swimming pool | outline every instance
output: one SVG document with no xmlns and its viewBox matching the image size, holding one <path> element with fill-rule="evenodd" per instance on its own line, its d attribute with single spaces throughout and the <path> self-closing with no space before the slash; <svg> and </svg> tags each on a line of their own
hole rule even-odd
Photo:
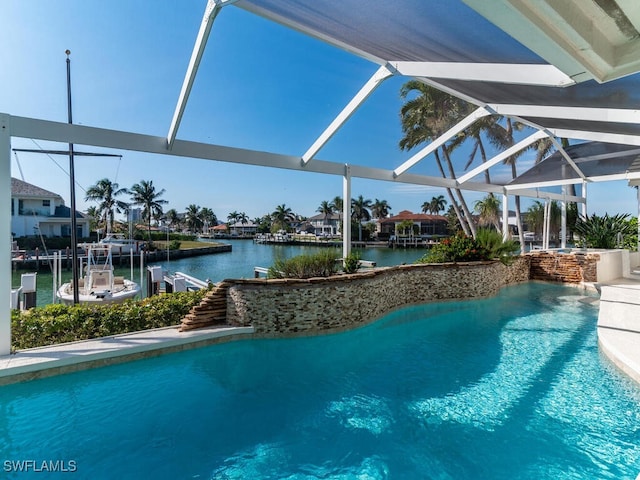
<svg viewBox="0 0 640 480">
<path fill-rule="evenodd" d="M 241 341 L 0 388 L 0 461 L 3 475 L 13 472 L 19 460 L 50 461 L 73 462 L 76 473 L 58 473 L 59 478 L 374 479 L 634 479 L 640 470 L 640 390 L 599 356 L 595 328 L 597 308 L 575 300 L 583 293 L 554 285 L 531 283 L 504 288 L 498 297 L 478 301 L 441 303 L 403 308 L 366 327 L 340 334 L 294 339 Z"/>
</svg>

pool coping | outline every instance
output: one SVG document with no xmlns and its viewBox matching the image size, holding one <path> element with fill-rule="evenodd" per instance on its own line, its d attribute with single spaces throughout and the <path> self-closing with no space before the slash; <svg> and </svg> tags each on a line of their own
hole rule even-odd
<svg viewBox="0 0 640 480">
<path fill-rule="evenodd" d="M 620 312 L 616 310 L 616 317 L 611 316 L 612 310 L 603 311 L 602 304 L 605 300 L 601 300 L 597 329 L 599 348 L 603 355 L 617 368 L 636 383 L 640 385 L 640 348 L 640 331 L 637 326 L 633 329 L 628 327 L 629 318 L 617 317 Z M 640 308 L 640 304 L 636 301 L 628 303 L 628 295 L 640 298 L 636 293 L 640 293 L 640 280 L 635 278 L 623 277 L 606 282 L 599 282 L 596 286 L 600 292 L 601 287 L 612 287 L 622 293 L 614 296 L 610 295 L 605 299 L 608 304 L 617 304 L 635 310 Z"/>
<path fill-rule="evenodd" d="M 221 326 L 204 328 L 180 333 L 177 326 L 173 326 L 87 340 L 21 350 L 9 355 L 0 356 L 0 385 L 15 383 L 61 374 L 120 363 L 233 340 L 251 337 L 254 332 L 253 327 L 241 327 Z"/>
</svg>

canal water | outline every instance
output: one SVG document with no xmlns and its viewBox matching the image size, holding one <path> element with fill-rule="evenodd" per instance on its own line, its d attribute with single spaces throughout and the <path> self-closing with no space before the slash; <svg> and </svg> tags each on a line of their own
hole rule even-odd
<svg viewBox="0 0 640 480">
<path fill-rule="evenodd" d="M 161 266 L 163 270 L 172 273 L 179 271 L 200 279 L 215 282 L 231 278 L 254 278 L 254 267 L 271 267 L 277 259 L 284 259 L 333 247 L 325 247 L 294 245 L 278 245 L 256 244 L 250 240 L 225 240 L 224 243 L 232 244 L 232 252 L 227 252 L 172 260 L 150 263 L 151 266 Z M 427 251 L 423 249 L 414 249 L 370 247 L 360 250 L 362 259 L 375 262 L 379 266 L 389 266 L 415 262 Z M 50 271 L 44 267 L 37 273 L 37 305 L 42 306 L 53 302 L 53 277 Z M 119 266 L 115 265 L 116 274 L 129 278 L 131 274 L 130 266 Z M 12 284 L 14 288 L 20 286 L 21 275 L 27 271 L 20 270 L 12 272 Z M 133 280 L 140 283 L 139 258 L 135 259 Z M 70 281 L 72 275 L 70 270 L 63 270 L 62 282 Z M 337 258 L 343 254 L 341 248 L 335 248 Z M 143 286 L 143 293 L 147 290 Z"/>
</svg>

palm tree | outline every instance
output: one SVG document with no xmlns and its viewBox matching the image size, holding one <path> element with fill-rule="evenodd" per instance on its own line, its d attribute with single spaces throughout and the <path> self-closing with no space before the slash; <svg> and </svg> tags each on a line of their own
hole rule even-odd
<svg viewBox="0 0 640 480">
<path fill-rule="evenodd" d="M 416 227 L 415 223 L 411 220 L 402 220 L 396 227 L 396 231 L 399 233 L 397 234 L 413 237 L 414 232 L 414 228 Z"/>
<path fill-rule="evenodd" d="M 498 232 L 500 229 L 499 215 L 501 203 L 491 192 L 484 199 L 476 201 L 474 207 L 475 211 L 479 214 L 480 222 L 480 226 L 485 226 L 492 225 Z"/>
<path fill-rule="evenodd" d="M 249 219 L 245 212 L 240 212 L 237 217 L 237 222 L 240 222 L 242 225 L 244 225 L 248 223 Z M 242 231 L 242 235 L 244 236 L 244 226 L 243 226 Z"/>
<path fill-rule="evenodd" d="M 431 201 L 426 201 L 423 203 L 421 208 L 423 213 L 427 213 L 428 212 L 432 214 L 438 215 L 440 211 L 445 210 L 446 208 L 447 202 L 443 195 L 436 196 L 432 197 Z"/>
<path fill-rule="evenodd" d="M 323 217 L 323 225 L 327 224 L 327 218 L 331 216 L 334 212 L 334 207 L 332 203 L 328 201 L 322 201 L 320 205 L 316 211 L 324 216 Z M 324 226 L 323 227 L 323 232 L 324 230 Z"/>
<path fill-rule="evenodd" d="M 234 224 L 237 223 L 238 218 L 239 214 L 237 211 L 233 211 L 228 214 L 227 219 L 230 223 L 233 222 Z"/>
<path fill-rule="evenodd" d="M 339 196 L 335 196 L 331 202 L 331 204 L 335 212 L 337 212 L 339 217 L 339 224 L 338 226 L 340 234 L 342 231 L 342 217 L 343 209 L 344 205 L 342 197 Z"/>
<path fill-rule="evenodd" d="M 413 93 L 418 93 L 415 97 L 407 101 L 401 108 L 401 120 L 404 137 L 400 140 L 399 145 L 402 150 L 409 150 L 427 141 L 437 138 L 449 128 L 451 124 L 470 112 L 470 105 L 459 99 L 417 80 L 411 80 L 403 85 L 400 92 L 401 98 L 405 99 Z M 475 229 L 471 214 L 459 189 L 455 189 L 460 205 L 456 202 L 452 189 L 448 188 L 446 190 L 461 225 L 466 234 L 475 234 Z M 444 144 L 440 149 L 448 167 L 450 179 L 456 178 L 452 163 L 449 155 L 450 149 Z M 437 165 L 443 178 L 447 178 L 440 157 L 438 150 L 434 152 Z"/>
<path fill-rule="evenodd" d="M 379 219 L 386 218 L 389 214 L 392 207 L 390 206 L 386 200 L 379 200 L 376 198 L 373 203 L 371 207 L 371 212 L 373 217 Z"/>
<path fill-rule="evenodd" d="M 352 218 L 358 223 L 359 233 L 359 241 L 362 241 L 362 220 L 367 221 L 371 219 L 371 215 L 369 211 L 372 206 L 372 203 L 370 199 L 364 199 L 362 195 L 359 195 L 357 199 L 352 199 L 351 202 Z"/>
<path fill-rule="evenodd" d="M 209 226 L 217 224 L 217 218 L 215 214 L 211 208 L 203 207 L 200 212 L 199 216 L 203 223 L 203 233 L 210 233 L 207 231 Z"/>
<path fill-rule="evenodd" d="M 86 214 L 87 216 L 90 220 L 90 231 L 92 231 L 97 230 L 98 226 L 98 223 L 100 215 L 99 215 L 97 207 L 93 206 L 89 207 L 88 208 Z"/>
<path fill-rule="evenodd" d="M 170 227 L 174 228 L 180 224 L 180 217 L 178 217 L 178 213 L 175 208 L 168 209 L 165 215 L 165 216 Z"/>
<path fill-rule="evenodd" d="M 526 221 L 530 229 L 537 233 L 542 233 L 544 228 L 544 216 L 545 204 L 539 201 L 534 201 L 525 214 Z M 557 233 L 560 229 L 561 211 L 557 201 L 552 200 L 549 209 L 549 231 Z"/>
<path fill-rule="evenodd" d="M 464 131 L 456 135 L 452 143 L 457 146 L 469 139 L 474 143 L 467 162 L 464 167 L 464 171 L 468 169 L 475 159 L 478 153 L 480 153 L 481 162 L 486 164 L 487 158 L 483 138 L 487 138 L 493 146 L 503 147 L 508 136 L 504 127 L 500 123 L 502 116 L 490 115 L 492 116 L 486 116 L 476 120 L 473 124 Z M 485 180 L 487 184 L 491 184 L 489 169 L 484 170 Z"/>
<path fill-rule="evenodd" d="M 273 224 L 272 228 L 288 230 L 290 222 L 294 220 L 295 216 L 290 208 L 285 206 L 287 205 L 283 204 L 277 206 L 275 210 L 271 215 L 273 219 Z"/>
<path fill-rule="evenodd" d="M 90 201 L 98 201 L 99 203 L 96 211 L 106 227 L 107 233 L 112 230 L 114 221 L 115 213 L 119 213 L 128 212 L 130 206 L 125 202 L 115 198 L 128 192 L 127 188 L 120 188 L 118 184 L 109 180 L 108 178 L 103 178 L 94 185 L 88 188 L 86 192 L 85 200 Z"/>
<path fill-rule="evenodd" d="M 152 181 L 141 180 L 140 183 L 134 184 L 130 191 L 132 204 L 141 206 L 142 210 L 141 214 L 143 221 L 146 221 L 149 240 L 151 242 L 151 223 L 152 217 L 160 217 L 163 213 L 162 205 L 167 204 L 166 200 L 160 198 L 165 192 L 165 188 L 157 192 Z"/>
<path fill-rule="evenodd" d="M 201 212 L 200 207 L 194 204 L 190 204 L 186 209 L 185 216 L 185 222 L 189 230 L 194 234 L 198 229 L 202 227 L 203 222 L 200 216 Z"/>
</svg>

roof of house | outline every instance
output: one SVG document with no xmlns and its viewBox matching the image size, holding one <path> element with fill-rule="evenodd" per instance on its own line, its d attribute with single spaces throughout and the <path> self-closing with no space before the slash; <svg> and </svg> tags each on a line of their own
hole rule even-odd
<svg viewBox="0 0 640 480">
<path fill-rule="evenodd" d="M 403 210 L 396 215 L 386 218 L 380 220 L 381 223 L 394 222 L 400 222 L 405 220 L 418 221 L 447 221 L 446 217 L 440 215 L 436 215 L 420 213 L 414 213 L 407 210 Z"/>
<path fill-rule="evenodd" d="M 308 218 L 308 221 L 327 220 L 339 220 L 343 217 L 340 214 L 334 213 L 326 215 L 325 215 L 321 213 L 318 214 Z"/>
<path fill-rule="evenodd" d="M 229 228 L 239 229 L 246 228 L 256 228 L 260 225 L 250 221 L 245 223 L 239 222 L 229 223 Z"/>
<path fill-rule="evenodd" d="M 71 209 L 69 207 L 62 205 L 58 205 L 60 206 L 56 206 L 53 217 L 58 218 L 70 218 Z M 84 214 L 78 211 L 76 211 L 76 218 L 80 218 L 82 219 L 87 218 Z"/>
<path fill-rule="evenodd" d="M 11 195 L 14 197 L 34 197 L 38 198 L 45 197 L 50 198 L 54 197 L 59 198 L 63 198 L 58 194 L 54 193 L 44 189 L 37 186 L 12 177 L 11 180 Z"/>
</svg>

